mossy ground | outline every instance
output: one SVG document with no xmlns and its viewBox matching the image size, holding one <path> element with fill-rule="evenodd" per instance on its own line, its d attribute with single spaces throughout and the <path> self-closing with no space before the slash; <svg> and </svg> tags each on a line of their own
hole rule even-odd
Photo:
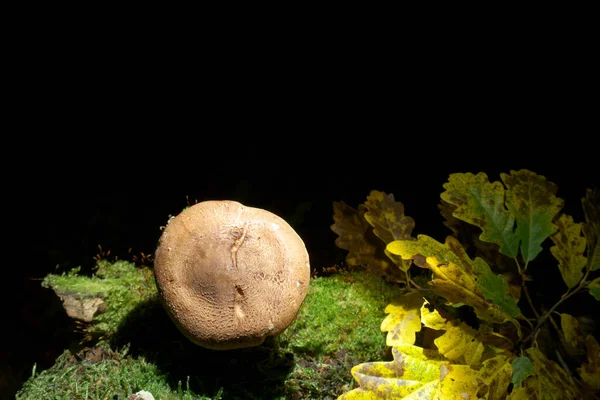
<svg viewBox="0 0 600 400">
<path fill-rule="evenodd" d="M 41 372 L 34 372 L 17 395 L 17 399 L 123 399 L 140 390 L 150 391 L 156 399 L 274 399 L 335 398 L 355 386 L 349 370 L 362 361 L 389 359 L 384 335 L 379 329 L 386 305 L 400 293 L 399 289 L 368 273 L 356 272 L 311 279 L 309 292 L 296 320 L 280 337 L 266 341 L 263 345 L 254 348 L 224 351 L 213 351 L 194 345 L 178 331 L 163 309 L 158 299 L 152 271 L 123 261 L 112 263 L 101 261 L 94 277 L 79 276 L 76 272 L 60 275 L 49 275 L 43 284 L 56 290 L 75 292 L 80 296 L 102 296 L 106 306 L 105 312 L 98 314 L 87 328 L 78 350 L 66 350 L 51 368 Z"/>
</svg>

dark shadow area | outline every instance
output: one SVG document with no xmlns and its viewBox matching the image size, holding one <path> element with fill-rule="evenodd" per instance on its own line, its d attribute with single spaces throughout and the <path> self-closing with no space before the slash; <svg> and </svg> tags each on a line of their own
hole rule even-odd
<svg viewBox="0 0 600 400">
<path fill-rule="evenodd" d="M 57 358 L 67 348 L 75 348 L 80 335 L 76 332 L 77 326 L 72 319 L 67 316 L 60 300 L 52 290 L 41 287 L 41 281 L 23 278 L 19 290 L 10 291 L 13 295 L 6 304 L 7 313 L 5 313 L 2 324 L 3 328 L 3 345 L 0 349 L 0 400 L 13 399 L 16 393 L 31 375 L 34 364 L 38 373 L 51 367 Z M 19 317 L 19 324 L 12 323 L 12 313 Z"/>
<path fill-rule="evenodd" d="M 221 392 L 227 399 L 259 399 L 276 397 L 284 394 L 283 382 L 294 366 L 293 354 L 281 352 L 278 348 L 276 339 L 269 338 L 263 345 L 251 348 L 222 351 L 211 350 L 195 345 L 180 333 L 165 311 L 157 297 L 141 304 L 132 311 L 111 340 L 111 347 L 120 348 L 129 345 L 129 354 L 135 357 L 142 357 L 155 365 L 168 376 L 169 385 L 176 391 L 180 384 L 185 388 L 189 381 L 189 388 L 199 395 L 214 396 Z"/>
</svg>

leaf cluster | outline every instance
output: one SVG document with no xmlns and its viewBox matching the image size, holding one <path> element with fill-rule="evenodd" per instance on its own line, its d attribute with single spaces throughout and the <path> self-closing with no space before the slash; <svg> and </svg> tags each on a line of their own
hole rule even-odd
<svg viewBox="0 0 600 400">
<path fill-rule="evenodd" d="M 572 399 L 593 398 L 600 389 L 600 348 L 586 317 L 556 311 L 572 296 L 587 292 L 589 301 L 600 300 L 600 217 L 600 191 L 588 189 L 582 201 L 585 222 L 577 222 L 562 211 L 564 201 L 556 196 L 557 185 L 526 169 L 501 175 L 502 182 L 490 182 L 486 174 L 459 173 L 450 175 L 441 195 L 440 211 L 451 233 L 443 244 L 426 235 L 410 236 L 415 221 L 404 216 L 404 207 L 390 194 L 374 191 L 356 211 L 341 203 L 334 203 L 334 224 L 331 229 L 339 235 L 335 244 L 348 251 L 347 264 L 361 266 L 389 277 L 403 277 L 405 295 L 401 300 L 388 306 L 380 329 L 387 334 L 387 345 L 393 348 L 394 361 L 385 363 L 364 363 L 353 368 L 352 374 L 361 387 L 344 394 L 341 398 L 479 398 L 493 399 L 550 398 Z M 557 267 L 564 284 L 564 293 L 553 303 L 542 303 L 530 293 L 533 271 L 543 271 Z M 409 276 L 414 266 L 428 271 L 427 284 L 420 286 Z M 549 251 L 554 267 L 542 257 L 545 241 L 552 242 Z M 477 317 L 475 321 L 466 320 L 456 310 L 469 310 Z"/>
<path fill-rule="evenodd" d="M 389 282 L 410 282 L 410 276 L 408 272 L 411 262 L 404 260 L 386 250 L 386 245 L 396 240 L 411 239 L 411 234 L 415 224 L 412 218 L 404 215 L 404 206 L 399 202 L 395 202 L 394 195 L 374 190 L 369 195 L 366 202 L 358 206 L 358 210 L 342 202 L 333 202 L 334 222 L 330 229 L 338 235 L 335 243 L 339 248 L 347 250 L 346 263 L 351 267 L 362 267 L 374 274 L 385 277 Z"/>
</svg>

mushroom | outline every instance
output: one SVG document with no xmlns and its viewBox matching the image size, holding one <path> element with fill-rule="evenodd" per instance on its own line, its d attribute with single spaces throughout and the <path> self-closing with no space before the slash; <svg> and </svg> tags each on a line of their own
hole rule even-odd
<svg viewBox="0 0 600 400">
<path fill-rule="evenodd" d="M 295 318 L 307 293 L 310 277 L 309 257 L 303 241 L 288 223 L 277 215 L 263 209 L 248 207 L 234 201 L 204 201 L 187 208 L 169 222 L 161 235 L 155 255 L 154 267 L 159 296 L 169 315 L 181 332 L 193 342 L 205 348 L 220 350 L 257 346 L 264 342 L 267 336 L 277 335 L 284 331 Z"/>
</svg>

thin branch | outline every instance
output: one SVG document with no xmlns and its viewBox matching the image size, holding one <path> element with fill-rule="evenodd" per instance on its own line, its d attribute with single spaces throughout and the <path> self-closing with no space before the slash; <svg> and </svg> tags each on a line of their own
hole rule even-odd
<svg viewBox="0 0 600 400">
<path fill-rule="evenodd" d="M 539 317 L 540 318 L 539 314 L 535 308 L 527 288 L 525 276 L 525 272 L 528 265 L 527 261 L 523 269 L 521 269 L 520 265 L 516 257 L 515 256 L 514 260 L 517 266 L 519 273 L 521 277 L 521 284 L 527 300 L 534 314 L 539 321 Z"/>
<path fill-rule="evenodd" d="M 562 295 L 560 299 L 539 319 L 537 324 L 533 332 L 524 339 L 523 338 L 523 342 L 528 341 L 533 335 L 533 341 L 535 342 L 540 331 L 541 327 L 555 310 L 561 304 L 584 287 L 584 283 L 589 273 L 589 269 L 587 269 L 583 277 L 579 283 L 578 286 L 573 289 L 569 289 L 566 293 Z"/>
</svg>

